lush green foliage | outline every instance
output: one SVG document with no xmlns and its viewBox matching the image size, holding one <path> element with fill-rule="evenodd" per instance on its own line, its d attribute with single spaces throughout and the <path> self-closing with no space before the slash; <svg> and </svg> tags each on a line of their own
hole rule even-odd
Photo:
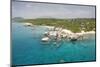
<svg viewBox="0 0 100 67">
<path fill-rule="evenodd" d="M 20 22 L 27 22 L 31 23 L 35 25 L 43 25 L 52 26 L 59 27 L 66 28 L 74 32 L 79 32 L 83 29 L 85 30 L 83 31 L 88 31 L 95 30 L 95 27 L 96 23 L 94 18 L 90 18 L 92 19 L 88 18 L 90 19 L 84 18 L 70 19 L 61 19 L 47 18 L 39 18 L 35 19 L 25 19 Z"/>
</svg>

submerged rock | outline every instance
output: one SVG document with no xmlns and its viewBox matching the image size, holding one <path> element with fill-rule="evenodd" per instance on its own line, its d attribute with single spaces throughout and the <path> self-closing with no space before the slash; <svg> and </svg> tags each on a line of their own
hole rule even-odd
<svg viewBox="0 0 100 67">
<path fill-rule="evenodd" d="M 69 41 L 77 41 L 77 39 L 75 38 L 73 38 Z"/>
</svg>

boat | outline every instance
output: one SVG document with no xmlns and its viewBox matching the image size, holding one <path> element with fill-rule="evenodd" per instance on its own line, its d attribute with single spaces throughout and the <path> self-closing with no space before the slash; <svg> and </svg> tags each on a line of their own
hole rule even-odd
<svg viewBox="0 0 100 67">
<path fill-rule="evenodd" d="M 41 39 L 44 43 L 45 42 L 49 41 L 49 37 L 45 37 Z"/>
</svg>

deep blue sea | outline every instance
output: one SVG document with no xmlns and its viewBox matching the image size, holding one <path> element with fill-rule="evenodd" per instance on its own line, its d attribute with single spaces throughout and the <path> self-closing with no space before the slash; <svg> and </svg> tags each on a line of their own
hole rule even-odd
<svg viewBox="0 0 100 67">
<path fill-rule="evenodd" d="M 44 44 L 46 43 L 41 42 L 41 38 L 43 37 L 43 33 L 46 31 L 48 31 L 48 29 L 42 26 L 27 27 L 22 24 L 24 23 L 20 23 L 14 22 L 12 24 L 12 48 L 11 46 L 12 50 L 12 64 L 15 65 L 19 65 L 36 64 L 47 64 L 56 63 L 71 62 L 88 61 L 95 61 L 96 59 L 96 50 L 95 35 L 91 35 L 90 34 L 89 39 L 73 42 L 68 41 L 65 39 L 58 43 L 59 47 L 56 47 L 55 43 L 51 41 L 51 42 Z"/>
</svg>

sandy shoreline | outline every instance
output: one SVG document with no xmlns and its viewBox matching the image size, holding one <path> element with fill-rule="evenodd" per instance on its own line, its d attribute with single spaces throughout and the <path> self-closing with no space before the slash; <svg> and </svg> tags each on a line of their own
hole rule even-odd
<svg viewBox="0 0 100 67">
<path fill-rule="evenodd" d="M 41 26 L 46 28 L 49 30 L 44 32 L 45 37 L 41 39 L 44 41 L 50 40 L 49 39 L 49 37 L 53 37 L 52 36 L 58 39 L 65 38 L 72 40 L 81 40 L 85 37 L 87 37 L 87 35 L 95 34 L 95 31 L 89 31 L 85 32 L 84 30 L 81 30 L 81 32 L 77 32 L 75 33 L 70 30 L 59 27 L 52 26 Z M 34 25 L 30 23 L 26 23 L 23 25 L 28 26 L 32 26 L 32 27 L 36 26 L 40 26 L 42 25 Z"/>
<path fill-rule="evenodd" d="M 54 26 L 43 26 L 49 29 L 51 29 L 51 31 L 49 32 L 45 32 L 51 36 L 55 36 L 56 38 L 56 35 L 58 39 L 62 37 L 65 38 L 67 37 L 67 39 L 75 40 L 78 39 L 76 40 L 88 39 L 87 35 L 89 35 L 93 34 L 94 36 L 95 32 L 96 31 L 90 31 L 84 32 L 83 30 L 80 32 L 75 33 L 70 30 L 67 29 L 57 28 L 56 29 L 54 32 Z"/>
<path fill-rule="evenodd" d="M 80 32 L 75 33 L 75 34 L 95 34 L 95 31 L 90 31 L 84 32 L 83 30 Z M 70 34 L 74 34 L 74 31 L 73 33 L 71 30 L 66 29 L 62 29 L 63 33 L 64 32 Z M 53 26 L 42 26 L 48 28 L 49 29 L 53 29 L 55 27 Z M 61 29 L 61 28 L 58 27 L 57 29 Z"/>
<path fill-rule="evenodd" d="M 66 33 L 73 34 L 75 32 L 71 32 L 73 31 L 67 29 L 63 29 L 59 27 L 57 27 L 56 30 L 58 30 L 62 29 L 62 31 Z M 82 30 L 82 31 L 75 34 L 95 34 L 95 31 L 89 31 L 85 32 Z M 42 26 L 45 27 L 52 30 L 52 29 L 56 28 L 53 26 Z M 33 24 L 31 23 L 24 23 L 24 25 L 29 26 L 33 26 Z"/>
</svg>

